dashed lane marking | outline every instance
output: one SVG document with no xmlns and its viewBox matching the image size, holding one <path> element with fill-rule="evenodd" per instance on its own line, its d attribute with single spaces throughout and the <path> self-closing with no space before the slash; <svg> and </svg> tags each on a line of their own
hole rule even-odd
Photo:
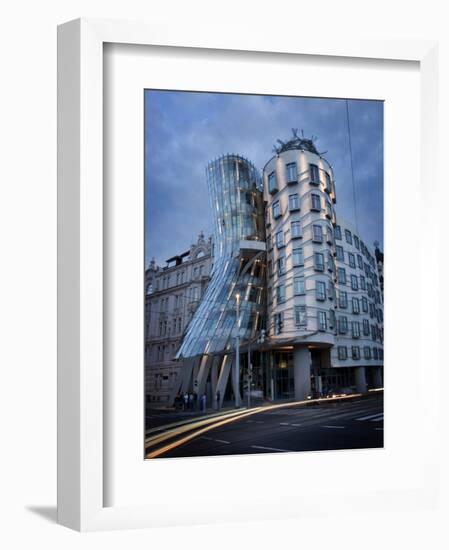
<svg viewBox="0 0 449 550">
<path fill-rule="evenodd" d="M 225 440 L 217 439 L 212 440 L 215 442 L 226 444 L 230 444 L 230 442 Z"/>
<path fill-rule="evenodd" d="M 262 450 L 276 451 L 279 452 L 292 452 L 292 451 L 284 449 L 268 447 L 264 446 L 252 445 L 251 448 Z"/>
<path fill-rule="evenodd" d="M 382 413 L 378 413 L 366 416 L 361 417 L 356 419 L 357 421 L 361 421 L 370 420 L 376 417 L 382 416 L 383 418 L 383 411 Z"/>
</svg>

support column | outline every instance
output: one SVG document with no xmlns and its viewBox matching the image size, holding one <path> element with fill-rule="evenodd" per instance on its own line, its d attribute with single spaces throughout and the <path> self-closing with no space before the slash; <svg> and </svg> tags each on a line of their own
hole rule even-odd
<svg viewBox="0 0 449 550">
<path fill-rule="evenodd" d="M 356 391 L 360 393 L 365 393 L 367 390 L 367 384 L 366 380 L 365 367 L 356 367 L 355 369 L 355 373 Z"/>
<path fill-rule="evenodd" d="M 295 347 L 293 352 L 294 374 L 294 381 L 295 399 L 300 400 L 306 399 L 311 394 L 311 353 L 307 347 Z"/>
<path fill-rule="evenodd" d="M 210 375 L 211 383 L 211 402 L 214 409 L 218 409 L 218 405 L 216 400 L 216 396 L 218 381 L 219 366 L 222 360 L 222 356 L 214 356 L 211 368 L 211 377 Z"/>
<path fill-rule="evenodd" d="M 373 372 L 374 370 L 374 384 L 375 388 L 379 388 L 383 387 L 382 376 L 382 368 L 380 367 L 374 367 Z"/>
</svg>

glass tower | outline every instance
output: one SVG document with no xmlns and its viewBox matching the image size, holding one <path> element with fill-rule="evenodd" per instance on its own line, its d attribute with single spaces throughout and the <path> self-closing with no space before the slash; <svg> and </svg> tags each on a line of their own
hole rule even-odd
<svg viewBox="0 0 449 550">
<path fill-rule="evenodd" d="M 206 167 L 206 176 L 212 212 L 214 219 L 214 263 L 209 284 L 189 325 L 177 355 L 177 359 L 185 359 L 205 355 L 229 353 L 233 348 L 233 339 L 239 336 L 242 341 L 251 339 L 262 323 L 264 303 L 265 253 L 265 239 L 262 192 L 262 184 L 257 170 L 252 163 L 240 156 L 228 154 L 213 161 Z"/>
</svg>

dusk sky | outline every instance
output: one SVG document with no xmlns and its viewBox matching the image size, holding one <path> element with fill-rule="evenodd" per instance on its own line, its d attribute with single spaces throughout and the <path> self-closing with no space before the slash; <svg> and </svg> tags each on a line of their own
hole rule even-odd
<svg viewBox="0 0 449 550">
<path fill-rule="evenodd" d="M 278 138 L 286 142 L 292 135 L 292 128 L 303 129 L 305 137 L 317 136 L 316 147 L 332 165 L 334 170 L 337 199 L 336 214 L 353 224 L 355 220 L 345 100 L 271 96 L 159 91 L 147 90 L 145 94 L 145 265 L 154 257 L 159 265 L 165 265 L 165 259 L 188 250 L 202 229 L 207 237 L 212 233 L 212 221 L 204 169 L 208 162 L 226 153 L 240 154 L 253 162 L 260 171 L 273 154 L 273 148 Z M 372 247 L 375 240 L 379 241 L 383 249 L 383 103 L 379 101 L 349 100 L 349 110 L 359 233 L 368 246 Z"/>
</svg>

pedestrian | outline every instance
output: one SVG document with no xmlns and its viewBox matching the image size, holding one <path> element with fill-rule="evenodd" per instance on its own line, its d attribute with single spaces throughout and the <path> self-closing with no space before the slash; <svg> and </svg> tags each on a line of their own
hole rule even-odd
<svg viewBox="0 0 449 550">
<path fill-rule="evenodd" d="M 189 410 L 193 410 L 194 398 L 193 392 L 188 395 L 188 406 Z"/>
<path fill-rule="evenodd" d="M 186 411 L 188 407 L 188 405 L 189 397 L 187 392 L 185 392 L 183 398 L 183 407 L 184 411 Z"/>
<path fill-rule="evenodd" d="M 206 410 L 206 396 L 204 392 L 200 397 L 200 411 L 203 412 Z"/>
</svg>

